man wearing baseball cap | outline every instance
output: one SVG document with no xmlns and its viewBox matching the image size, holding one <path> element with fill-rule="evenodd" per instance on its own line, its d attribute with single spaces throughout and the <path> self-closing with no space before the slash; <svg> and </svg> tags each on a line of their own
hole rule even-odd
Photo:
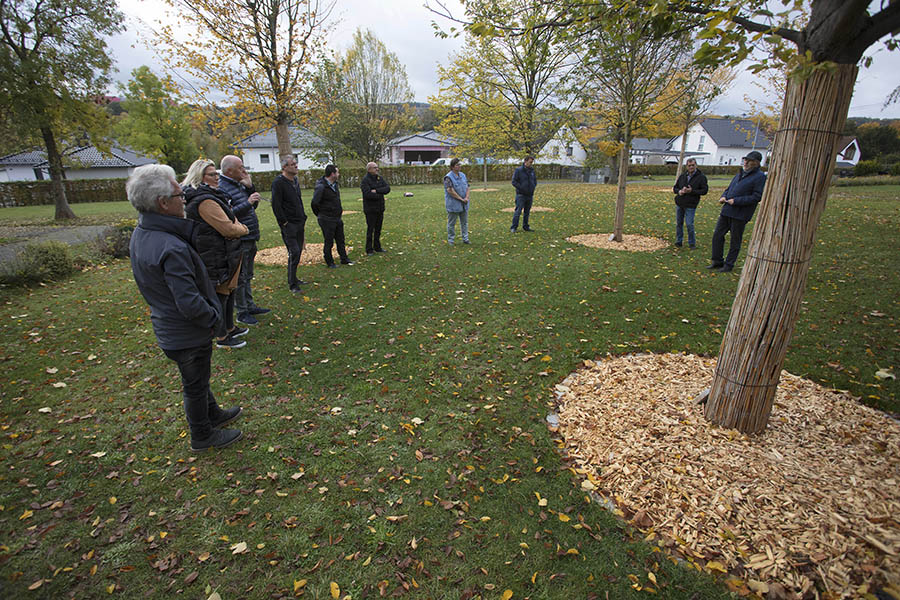
<svg viewBox="0 0 900 600">
<path fill-rule="evenodd" d="M 718 202 L 723 205 L 712 238 L 712 262 L 706 269 L 714 269 L 720 272 L 729 272 L 733 270 L 741 246 L 743 233 L 747 223 L 751 219 L 762 196 L 766 176 L 760 169 L 762 155 L 757 151 L 752 151 L 742 158 L 743 168 L 732 180 Z M 730 232 L 729 254 L 723 260 L 724 240 L 725 234 Z"/>
</svg>

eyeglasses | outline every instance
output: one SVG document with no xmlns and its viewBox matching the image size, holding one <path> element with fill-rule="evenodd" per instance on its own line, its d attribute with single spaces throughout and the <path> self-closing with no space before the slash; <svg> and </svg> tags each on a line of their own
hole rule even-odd
<svg viewBox="0 0 900 600">
<path fill-rule="evenodd" d="M 183 200 L 185 195 L 183 192 L 179 192 L 179 193 L 170 195 L 170 198 L 180 198 Z"/>
<path fill-rule="evenodd" d="M 204 177 L 213 177 L 217 178 L 219 177 L 219 173 L 217 172 L 210 172 L 212 173 L 208 173 L 204 174 Z"/>
</svg>

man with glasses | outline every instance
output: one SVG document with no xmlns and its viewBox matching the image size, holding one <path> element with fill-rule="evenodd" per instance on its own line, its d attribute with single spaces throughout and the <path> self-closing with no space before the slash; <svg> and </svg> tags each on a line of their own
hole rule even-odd
<svg viewBox="0 0 900 600">
<path fill-rule="evenodd" d="M 151 321 L 158 344 L 168 358 L 177 364 L 181 375 L 183 390 L 183 404 L 190 431 L 190 449 L 196 452 L 229 446 L 241 438 L 241 430 L 221 428 L 241 415 L 241 407 L 224 410 L 218 406 L 210 388 L 212 344 L 213 333 L 220 319 L 220 303 L 203 262 L 191 243 L 195 236 L 195 222 L 185 218 L 184 195 L 175 178 L 174 170 L 170 166 L 153 164 L 137 167 L 126 183 L 126 195 L 140 216 L 130 242 L 130 259 L 136 284 L 151 310 Z"/>
<path fill-rule="evenodd" d="M 288 285 L 291 292 L 297 293 L 301 292 L 301 284 L 306 283 L 297 277 L 297 270 L 304 247 L 305 225 L 307 217 L 303 207 L 298 177 L 298 164 L 295 157 L 291 155 L 281 157 L 282 173 L 273 180 L 271 201 L 274 214 L 281 231 L 282 238 L 288 251 L 288 262 L 287 273 Z"/>
<path fill-rule="evenodd" d="M 366 255 L 385 252 L 381 245 L 381 235 L 385 205 L 384 196 L 391 191 L 390 185 L 380 176 L 378 164 L 370 161 L 366 167 L 367 173 L 363 178 L 360 185 L 362 193 L 364 212 L 367 226 L 366 235 Z"/>
</svg>

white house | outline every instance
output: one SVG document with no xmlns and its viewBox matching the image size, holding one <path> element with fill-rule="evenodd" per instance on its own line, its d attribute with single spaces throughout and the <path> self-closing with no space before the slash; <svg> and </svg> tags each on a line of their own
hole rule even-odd
<svg viewBox="0 0 900 600">
<path fill-rule="evenodd" d="M 247 170 L 252 172 L 269 171 L 281 171 L 281 166 L 275 127 L 255 133 L 230 145 L 242 155 L 242 159 Z M 326 140 L 302 127 L 292 125 L 288 128 L 292 146 L 292 153 L 296 156 L 299 169 L 304 170 L 324 166 L 330 162 Z"/>
<path fill-rule="evenodd" d="M 102 151 L 91 145 L 77 147 L 63 153 L 64 179 L 79 179 L 126 178 L 139 166 L 157 163 L 156 160 L 139 154 L 129 149 L 121 147 L 113 147 L 107 152 Z M 49 163 L 43 150 L 31 150 L 0 158 L 0 181 L 24 181 L 49 180 Z"/>
<path fill-rule="evenodd" d="M 453 138 L 439 134 L 435 130 L 431 130 L 398 137 L 390 141 L 381 162 L 388 165 L 417 164 L 430 164 L 440 158 L 449 158 L 457 143 Z"/>
<path fill-rule="evenodd" d="M 860 159 L 860 149 L 858 139 L 853 136 L 844 136 L 838 140 L 837 146 L 836 167 L 845 169 L 855 167 Z"/>
<path fill-rule="evenodd" d="M 757 121 L 737 118 L 717 118 L 709 117 L 692 126 L 687 133 L 686 151 L 694 157 L 699 165 L 740 165 L 742 157 L 752 150 L 759 151 L 763 156 L 763 165 L 768 161 L 771 143 Z M 682 135 L 672 140 L 671 148 L 677 153 L 681 147 Z"/>
<path fill-rule="evenodd" d="M 536 163 L 553 164 L 558 164 L 566 166 L 583 166 L 588 153 L 573 131 L 568 127 L 562 127 L 542 148 L 535 158 Z"/>
</svg>

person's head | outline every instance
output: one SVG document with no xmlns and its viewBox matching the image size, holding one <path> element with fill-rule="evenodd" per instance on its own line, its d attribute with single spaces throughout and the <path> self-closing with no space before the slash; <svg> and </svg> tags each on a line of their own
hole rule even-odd
<svg viewBox="0 0 900 600">
<path fill-rule="evenodd" d="M 374 162 L 370 162 L 366 164 L 366 169 L 369 174 L 373 174 L 374 175 L 378 173 L 379 169 L 378 165 Z"/>
<path fill-rule="evenodd" d="M 759 168 L 762 161 L 762 156 L 760 152 L 756 151 L 752 151 L 742 158 L 743 164 L 743 169 L 746 171 L 750 171 L 756 168 Z"/>
<path fill-rule="evenodd" d="M 174 170 L 169 165 L 151 164 L 136 168 L 126 183 L 126 196 L 136 210 L 140 213 L 155 213 L 184 218 L 184 195 L 177 181 Z"/>
<path fill-rule="evenodd" d="M 686 168 L 687 172 L 691 174 L 695 172 L 697 168 L 697 164 L 695 159 L 691 158 L 689 158 L 685 163 Z"/>
<path fill-rule="evenodd" d="M 185 177 L 181 183 L 182 186 L 196 187 L 202 183 L 205 183 L 211 187 L 217 187 L 218 183 L 218 176 L 214 162 L 208 159 L 202 158 L 193 162 L 189 168 Z"/>
<path fill-rule="evenodd" d="M 332 182 L 337 180 L 339 176 L 339 169 L 333 164 L 328 164 L 325 168 L 325 178 Z"/>
<path fill-rule="evenodd" d="M 220 162 L 220 167 L 222 174 L 235 181 L 239 181 L 243 179 L 248 175 L 241 158 L 233 155 L 225 155 Z"/>
<path fill-rule="evenodd" d="M 293 178 L 296 176 L 299 170 L 297 160 L 293 155 L 286 155 L 281 157 L 280 161 L 281 163 L 282 172 L 286 177 Z"/>
<path fill-rule="evenodd" d="M 451 170 L 457 173 L 460 171 L 461 167 L 461 162 L 459 158 L 453 158 L 450 162 L 450 166 Z"/>
<path fill-rule="evenodd" d="M 534 162 L 534 157 L 529 155 L 525 157 L 523 163 L 525 167 L 530 168 L 531 168 Z"/>
</svg>

